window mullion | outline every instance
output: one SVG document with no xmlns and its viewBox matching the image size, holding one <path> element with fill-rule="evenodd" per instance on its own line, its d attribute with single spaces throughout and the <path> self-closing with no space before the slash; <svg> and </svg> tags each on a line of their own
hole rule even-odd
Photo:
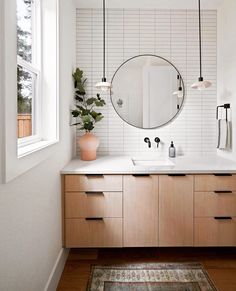
<svg viewBox="0 0 236 291">
<path fill-rule="evenodd" d="M 40 71 L 34 66 L 30 63 L 26 61 L 22 58 L 19 56 L 17 56 L 17 64 L 33 73 L 37 75 L 39 75 Z"/>
</svg>

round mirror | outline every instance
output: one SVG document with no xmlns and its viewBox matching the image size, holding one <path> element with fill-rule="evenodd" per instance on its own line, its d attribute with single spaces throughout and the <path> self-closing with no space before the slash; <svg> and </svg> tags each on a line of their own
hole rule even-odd
<svg viewBox="0 0 236 291">
<path fill-rule="evenodd" d="M 141 56 L 136 56 L 124 62 L 117 70 L 113 76 L 112 80 L 111 99 L 113 106 L 120 117 L 129 124 L 143 129 L 156 128 L 166 124 L 175 118 L 180 111 L 184 100 L 184 84 L 181 75 L 175 66 L 167 60 L 161 57 L 153 55 L 139 55 Z"/>
</svg>

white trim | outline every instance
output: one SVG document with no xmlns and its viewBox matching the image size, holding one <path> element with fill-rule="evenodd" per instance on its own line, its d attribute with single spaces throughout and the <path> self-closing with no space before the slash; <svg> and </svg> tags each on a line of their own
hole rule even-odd
<svg viewBox="0 0 236 291">
<path fill-rule="evenodd" d="M 21 56 L 17 55 L 17 65 L 21 66 L 25 70 L 30 72 L 32 76 L 32 110 L 31 114 L 32 118 L 32 135 L 22 138 L 18 138 L 17 142 L 18 152 L 22 152 L 19 149 L 25 146 L 28 147 L 29 144 L 38 143 L 42 138 L 41 119 L 42 121 L 42 94 L 41 85 L 42 87 L 41 78 L 41 59 L 42 61 L 41 55 L 42 51 L 41 46 L 42 39 L 41 32 L 41 17 L 42 13 L 41 9 L 40 0 L 32 1 L 31 25 L 32 27 L 31 35 L 32 39 L 31 48 L 31 55 L 32 57 L 31 62 L 25 61 Z"/>
<path fill-rule="evenodd" d="M 42 40 L 43 48 L 42 53 L 46 60 L 42 59 L 42 74 L 44 78 L 42 81 L 42 94 L 44 101 L 50 100 L 47 108 L 42 110 L 42 141 L 33 146 L 28 146 L 23 152 L 20 148 L 19 158 L 17 154 L 18 150 L 17 141 L 17 67 L 17 46 L 16 23 L 16 0 L 4 0 L 5 7 L 4 12 L 4 42 L 4 62 L 3 73 L 4 88 L 5 92 L 3 98 L 3 115 L 0 114 L 0 118 L 3 118 L 2 126 L 4 142 L 3 147 L 3 156 L 5 161 L 3 161 L 3 183 L 7 183 L 22 174 L 39 164 L 53 154 L 58 140 L 58 131 L 59 127 L 58 120 L 59 114 L 58 110 L 59 106 L 59 89 L 56 90 L 56 81 L 59 85 L 59 80 L 56 79 L 59 72 L 55 72 L 59 58 L 59 47 L 57 47 L 56 37 L 55 33 L 60 31 L 56 17 L 57 9 L 57 0 L 45 0 L 41 1 L 42 20 L 42 36 L 44 36 L 44 31 L 47 33 L 46 38 Z M 52 72 L 48 72 L 52 64 L 53 68 Z M 48 53 L 47 44 L 49 48 L 50 53 Z M 48 27 L 51 22 L 52 26 Z M 56 56 L 56 49 L 58 52 Z M 50 40 L 50 34 L 52 37 Z M 45 86 L 49 84 L 51 86 Z"/>
<path fill-rule="evenodd" d="M 54 291 L 56 290 L 62 273 L 67 259 L 69 254 L 69 250 L 71 249 L 61 249 L 61 250 L 59 254 L 51 272 L 48 280 L 44 289 L 44 291 Z"/>
<path fill-rule="evenodd" d="M 19 148 L 26 146 L 27 148 L 23 152 L 27 152 L 28 145 L 39 142 L 42 138 L 42 128 L 41 124 L 42 116 L 42 94 L 41 85 L 42 87 L 41 78 L 41 73 L 42 63 L 41 65 L 42 57 L 41 58 L 42 50 L 41 22 L 42 13 L 41 8 L 41 0 L 32 1 L 32 6 L 31 23 L 32 27 L 31 38 L 32 36 L 31 53 L 32 57 L 31 62 L 25 61 L 21 56 L 17 55 L 17 64 L 32 74 L 32 110 L 31 114 L 32 118 L 32 135 L 27 137 L 22 138 L 18 138 L 17 145 L 18 146 L 18 153 L 23 151 Z"/>
<path fill-rule="evenodd" d="M 23 60 L 21 57 L 17 56 L 17 65 L 21 67 L 22 69 L 27 71 L 31 74 L 32 78 L 32 101 L 31 105 L 32 113 L 31 111 L 32 121 L 32 135 L 27 137 L 22 138 L 18 138 L 18 146 L 22 147 L 26 144 L 37 142 L 42 139 L 41 126 L 41 106 L 42 102 L 41 89 L 41 76 L 40 72 L 36 69 L 29 63 Z"/>
<path fill-rule="evenodd" d="M 42 64 L 41 63 L 42 41 L 42 37 L 41 32 L 42 34 L 41 25 L 42 14 L 41 5 L 41 0 L 34 0 L 36 1 L 32 1 L 33 8 L 32 11 L 31 20 L 32 18 L 32 65 L 35 66 L 41 71 Z"/>
<path fill-rule="evenodd" d="M 5 151 L 5 119 L 6 121 L 5 112 L 5 97 L 4 99 L 5 93 L 5 45 L 1 45 L 0 46 L 0 100 L 1 104 L 0 111 L 0 125 L 1 123 L 0 130 L 0 185 L 5 179 L 6 158 Z M 4 44 L 5 38 L 5 3 L 4 1 L 0 1 L 0 44 Z"/>
<path fill-rule="evenodd" d="M 59 137 L 60 129 L 60 121 L 59 116 L 60 108 L 59 104 L 60 82 L 60 49 L 59 51 L 60 43 L 60 35 L 59 37 L 60 31 L 60 17 L 59 0 L 56 0 L 56 45 L 56 50 L 57 58 L 56 56 L 57 61 L 56 66 L 56 138 L 59 142 L 60 136 Z"/>
<path fill-rule="evenodd" d="M 22 138 L 18 138 L 18 148 L 21 148 L 27 146 L 31 144 L 36 143 L 40 141 L 41 141 L 41 136 L 36 134 L 37 135 L 33 135 Z"/>
<path fill-rule="evenodd" d="M 26 69 L 32 72 L 37 75 L 39 75 L 40 71 L 35 67 L 37 66 L 35 66 L 30 63 L 26 61 L 21 57 L 18 54 L 17 56 L 17 64 Z"/>
<path fill-rule="evenodd" d="M 37 151 L 41 150 L 51 145 L 57 144 L 58 140 L 51 140 L 49 141 L 42 141 L 31 143 L 22 147 L 19 147 L 18 150 L 18 158 L 22 158 Z"/>
</svg>

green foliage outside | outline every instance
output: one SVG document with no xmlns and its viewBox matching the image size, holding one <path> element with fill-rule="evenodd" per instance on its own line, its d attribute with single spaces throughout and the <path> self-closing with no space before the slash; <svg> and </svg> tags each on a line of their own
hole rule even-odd
<svg viewBox="0 0 236 291">
<path fill-rule="evenodd" d="M 32 78 L 31 74 L 20 66 L 17 66 L 17 96 L 18 114 L 32 114 Z M 19 21 L 17 21 L 17 54 L 23 59 L 28 62 L 31 62 L 32 58 L 32 51 L 31 40 L 32 36 L 31 34 L 31 30 L 23 30 L 19 24 Z M 24 3 L 27 10 L 27 14 L 23 16 L 25 22 L 31 22 L 31 4 L 32 0 L 20 0 L 20 1 Z M 16 1 L 18 5 L 24 5 L 19 3 L 18 2 L 19 0 Z"/>
<path fill-rule="evenodd" d="M 27 85 L 25 85 L 26 81 L 28 84 L 28 80 L 31 80 L 31 75 L 27 72 L 23 70 L 19 65 L 17 68 L 17 87 L 18 97 L 17 103 L 18 109 L 18 114 L 31 114 L 32 112 L 32 98 L 24 97 L 22 93 L 23 87 L 27 86 L 29 91 L 31 90 L 31 83 Z"/>
<path fill-rule="evenodd" d="M 103 117 L 102 113 L 95 111 L 95 108 L 102 107 L 106 104 L 104 100 L 100 97 L 100 94 L 97 94 L 97 96 L 88 98 L 86 96 L 86 92 L 85 87 L 87 79 L 83 77 L 83 71 L 78 68 L 77 68 L 75 72 L 73 74 L 75 93 L 74 97 L 76 102 L 75 107 L 76 105 L 76 109 L 71 112 L 72 116 L 75 118 L 79 118 L 79 121 L 72 125 L 80 125 L 80 129 L 85 131 L 88 132 L 92 131 L 94 128 L 95 124 L 103 119 Z"/>
</svg>

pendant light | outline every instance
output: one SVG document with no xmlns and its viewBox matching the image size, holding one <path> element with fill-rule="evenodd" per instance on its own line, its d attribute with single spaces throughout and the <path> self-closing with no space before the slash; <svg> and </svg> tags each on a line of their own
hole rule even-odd
<svg viewBox="0 0 236 291">
<path fill-rule="evenodd" d="M 183 96 L 183 89 L 182 87 L 180 75 L 178 73 L 177 78 L 177 84 L 178 82 L 177 87 L 178 87 L 177 91 L 173 92 L 173 95 L 177 95 L 178 98 L 182 98 Z"/>
<path fill-rule="evenodd" d="M 199 48 L 200 66 L 200 76 L 198 80 L 198 81 L 191 85 L 191 88 L 201 90 L 203 90 L 211 86 L 212 85 L 210 81 L 204 80 L 203 76 L 202 75 L 202 42 L 201 25 L 201 5 L 200 0 L 198 0 L 199 20 Z"/>
<path fill-rule="evenodd" d="M 106 22 L 105 24 L 106 19 L 106 15 L 105 0 L 103 0 L 103 76 L 102 81 L 97 83 L 95 86 L 97 88 L 101 90 L 102 91 L 107 91 L 111 88 L 111 84 L 108 82 L 107 82 L 105 74 L 106 60 L 106 53 L 105 48 L 106 44 L 105 37 L 106 29 L 105 31 Z"/>
</svg>

